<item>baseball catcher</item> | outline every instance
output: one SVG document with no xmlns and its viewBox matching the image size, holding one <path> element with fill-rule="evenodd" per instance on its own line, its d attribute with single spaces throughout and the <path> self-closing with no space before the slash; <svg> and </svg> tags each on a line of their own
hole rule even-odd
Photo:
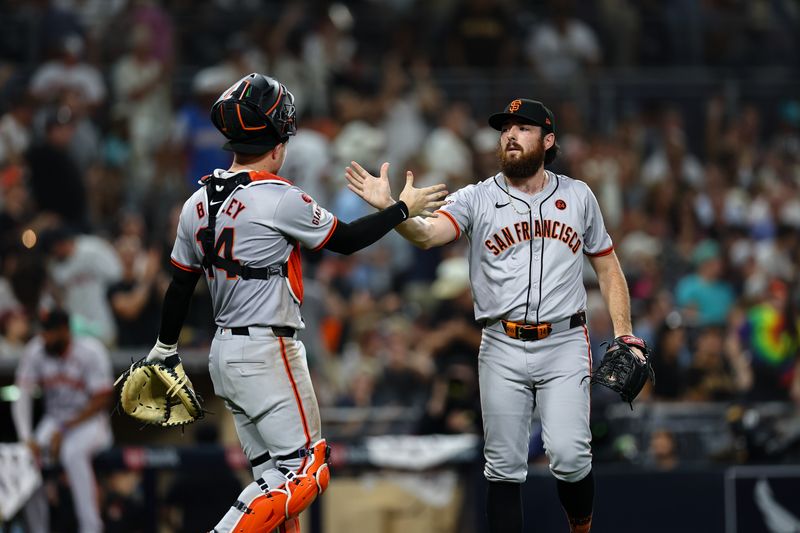
<svg viewBox="0 0 800 533">
<path fill-rule="evenodd" d="M 599 367 L 591 376 L 591 384 L 601 384 L 613 390 L 619 394 L 622 400 L 629 403 L 632 410 L 632 403 L 644 386 L 648 378 L 654 383 L 655 379 L 654 373 L 650 360 L 651 353 L 645 341 L 632 335 L 623 335 L 615 338 L 609 346 Z M 641 351 L 643 358 L 636 354 L 632 348 L 637 348 Z"/>
<path fill-rule="evenodd" d="M 159 341 L 147 356 L 134 363 L 116 380 L 115 385 L 121 384 L 120 391 L 120 404 L 125 413 L 146 424 L 160 425 L 166 427 L 187 425 L 204 416 L 200 399 L 194 391 L 192 384 L 185 372 L 175 345 L 166 345 Z"/>
</svg>

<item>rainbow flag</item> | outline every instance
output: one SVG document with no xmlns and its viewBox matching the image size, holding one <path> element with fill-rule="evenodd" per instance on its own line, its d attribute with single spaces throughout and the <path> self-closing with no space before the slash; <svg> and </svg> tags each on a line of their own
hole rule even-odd
<svg viewBox="0 0 800 533">
<path fill-rule="evenodd" d="M 800 332 L 800 323 L 795 324 L 793 335 L 784 315 L 772 306 L 767 304 L 763 304 L 752 307 L 748 312 L 746 322 L 742 332 L 742 340 L 749 347 L 754 364 L 759 364 L 779 368 L 785 366 L 791 366 L 798 349 L 798 332 Z"/>
</svg>

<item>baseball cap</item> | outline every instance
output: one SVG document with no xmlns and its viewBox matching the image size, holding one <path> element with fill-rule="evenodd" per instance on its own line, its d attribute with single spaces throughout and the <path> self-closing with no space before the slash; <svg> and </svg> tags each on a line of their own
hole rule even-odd
<svg viewBox="0 0 800 533">
<path fill-rule="evenodd" d="M 710 239 L 706 239 L 697 244 L 693 250 L 691 256 L 692 263 L 696 266 L 699 266 L 708 261 L 719 257 L 721 250 L 719 244 L 715 241 Z"/>
<path fill-rule="evenodd" d="M 527 99 L 515 99 L 510 102 L 502 112 L 491 115 L 488 120 L 489 125 L 496 130 L 500 131 L 504 123 L 510 119 L 521 120 L 539 126 L 545 131 L 549 133 L 555 133 L 555 123 L 553 114 L 544 104 L 539 101 Z"/>
<path fill-rule="evenodd" d="M 460 294 L 470 286 L 469 268 L 469 264 L 467 259 L 463 257 L 454 257 L 442 261 L 438 266 L 436 270 L 436 279 L 431 286 L 431 291 L 434 297 L 438 299 L 450 299 Z"/>
<path fill-rule="evenodd" d="M 48 310 L 42 313 L 40 322 L 43 330 L 49 331 L 64 326 L 68 326 L 70 323 L 70 319 L 67 312 L 58 308 L 53 308 L 55 309 Z"/>
</svg>

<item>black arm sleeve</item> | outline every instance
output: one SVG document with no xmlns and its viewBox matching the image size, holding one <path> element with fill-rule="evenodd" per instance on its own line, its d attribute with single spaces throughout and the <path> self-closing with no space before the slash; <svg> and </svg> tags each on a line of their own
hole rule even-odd
<svg viewBox="0 0 800 533">
<path fill-rule="evenodd" d="M 201 272 L 190 272 L 173 267 L 173 277 L 164 297 L 161 320 L 161 324 L 158 339 L 165 344 L 173 344 L 177 343 L 182 326 L 189 308 L 189 304 L 197 282 L 201 275 Z"/>
<path fill-rule="evenodd" d="M 348 255 L 371 245 L 408 218 L 408 209 L 405 203 L 401 201 L 379 212 L 362 217 L 350 223 L 339 222 L 335 230 L 326 244 L 325 248 L 338 253 Z"/>
</svg>

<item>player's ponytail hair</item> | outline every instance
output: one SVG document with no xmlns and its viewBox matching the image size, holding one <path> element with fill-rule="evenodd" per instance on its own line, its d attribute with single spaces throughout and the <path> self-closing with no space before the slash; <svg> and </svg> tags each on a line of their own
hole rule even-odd
<svg viewBox="0 0 800 533">
<path fill-rule="evenodd" d="M 545 165 L 549 165 L 555 160 L 558 155 L 560 151 L 560 147 L 559 147 L 558 143 L 554 143 L 550 148 L 545 151 L 544 162 Z"/>
</svg>

